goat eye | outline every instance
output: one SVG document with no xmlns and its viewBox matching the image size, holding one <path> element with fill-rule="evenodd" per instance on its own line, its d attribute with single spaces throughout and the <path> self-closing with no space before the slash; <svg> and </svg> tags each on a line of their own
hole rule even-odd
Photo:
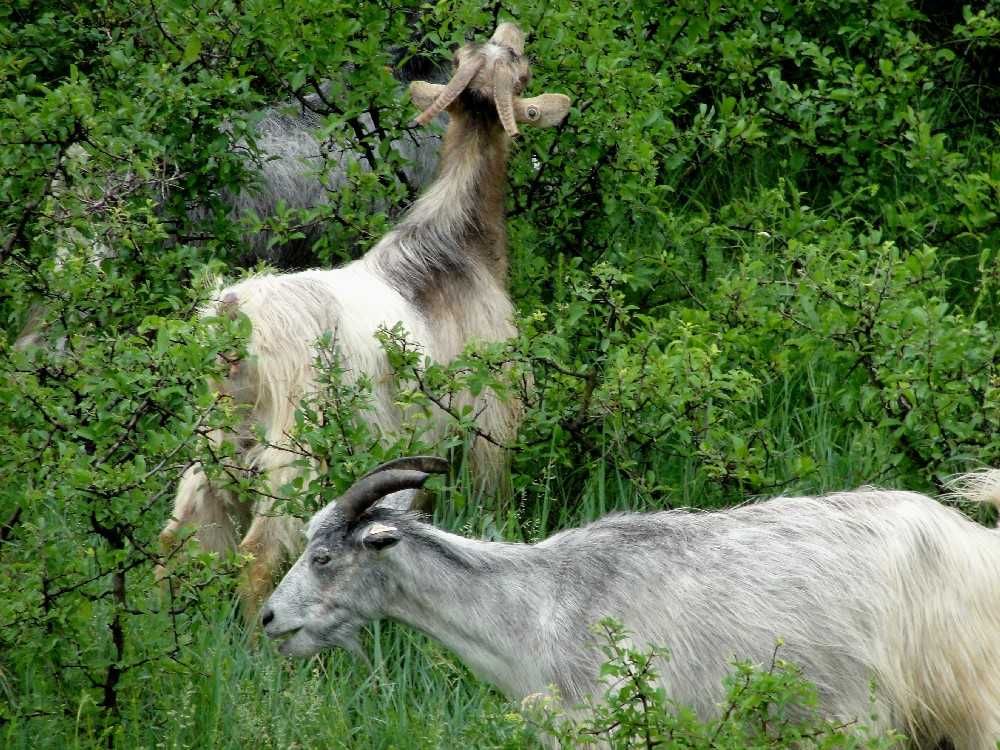
<svg viewBox="0 0 1000 750">
<path fill-rule="evenodd" d="M 528 106 L 526 114 L 530 120 L 534 120 L 538 118 L 539 114 L 539 110 L 533 106 Z"/>
<path fill-rule="evenodd" d="M 328 564 L 331 560 L 330 554 L 325 553 L 318 553 L 313 555 L 311 561 L 313 565 L 318 566 L 324 566 Z"/>
</svg>

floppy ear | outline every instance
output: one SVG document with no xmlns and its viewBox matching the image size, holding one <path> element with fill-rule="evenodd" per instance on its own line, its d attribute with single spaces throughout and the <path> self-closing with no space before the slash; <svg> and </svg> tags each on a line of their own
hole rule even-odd
<svg viewBox="0 0 1000 750">
<path fill-rule="evenodd" d="M 572 101 L 568 96 L 561 94 L 550 94 L 546 93 L 532 98 L 514 98 L 514 112 L 516 121 L 543 127 L 558 125 L 567 115 Z"/>
<path fill-rule="evenodd" d="M 365 528 L 360 535 L 360 543 L 363 548 L 378 551 L 388 548 L 400 541 L 401 535 L 396 527 L 388 525 L 378 522 L 374 522 Z"/>
<path fill-rule="evenodd" d="M 414 490 L 410 489 L 391 493 L 386 495 L 375 503 L 374 507 L 395 509 L 399 511 L 420 510 L 426 503 L 423 497 L 427 492 L 420 490 Z"/>
</svg>

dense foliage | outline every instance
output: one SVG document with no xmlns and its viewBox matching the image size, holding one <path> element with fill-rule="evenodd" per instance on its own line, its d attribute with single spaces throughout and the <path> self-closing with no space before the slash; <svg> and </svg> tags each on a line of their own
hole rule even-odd
<svg viewBox="0 0 1000 750">
<path fill-rule="evenodd" d="M 783 490 L 817 491 L 867 482 L 931 490 L 950 472 L 1000 461 L 1000 4 L 893 0 L 585 1 L 454 3 L 230 0 L 13 0 L 0 6 L 0 578 L 0 738 L 5 747 L 81 746 L 518 745 L 527 737 L 502 700 L 476 683 L 434 644 L 394 629 L 373 639 L 380 672 L 369 679 L 341 655 L 304 666 L 285 665 L 231 623 L 232 571 L 219 561 L 193 556 L 171 590 L 155 586 L 156 541 L 181 470 L 206 451 L 206 432 L 234 417 L 208 386 L 222 352 L 238 351 L 247 334 L 243 321 L 199 320 L 194 314 L 217 274 L 237 275 L 243 235 L 268 227 L 279 245 L 322 225 L 312 262 L 332 265 L 363 252 L 392 222 L 370 205 L 400 206 L 414 194 L 389 143 L 414 115 L 389 68 L 446 59 L 467 34 L 481 39 L 500 19 L 515 19 L 531 33 L 535 91 L 564 91 L 575 99 L 569 120 L 554 132 L 528 131 L 514 148 L 510 178 L 511 282 L 523 336 L 510 346 L 474 351 L 450 367 L 425 369 L 397 330 L 384 339 L 403 376 L 421 376 L 409 399 L 426 403 L 462 386 L 520 392 L 527 419 L 513 454 L 515 501 L 469 495 L 460 475 L 446 494 L 437 520 L 450 528 L 527 540 L 617 507 L 714 506 Z M 307 102 L 323 115 L 322 137 L 367 153 L 375 170 L 357 170 L 328 206 L 235 222 L 224 196 L 255 182 L 253 127 L 268 104 Z M 373 462 L 411 440 L 382 446 L 358 417 L 365 389 L 340 390 L 332 363 L 330 392 L 302 409 L 302 441 L 336 469 L 313 490 L 288 488 L 302 514 Z M 26 325 L 42 332 L 43 345 L 15 351 L 12 344 Z M 254 477 L 233 477 L 247 494 L 255 491 Z M 466 423 L 451 444 L 460 456 Z"/>
</svg>

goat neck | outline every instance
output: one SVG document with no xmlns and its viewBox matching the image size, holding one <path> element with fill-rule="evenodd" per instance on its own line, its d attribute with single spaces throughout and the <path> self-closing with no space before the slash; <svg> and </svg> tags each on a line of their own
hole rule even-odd
<svg viewBox="0 0 1000 750">
<path fill-rule="evenodd" d="M 524 35 L 514 24 L 503 23 L 485 44 L 466 44 L 455 53 L 455 73 L 446 85 L 415 81 L 410 86 L 411 99 L 423 110 L 415 122 L 425 124 L 444 111 L 450 115 L 437 177 L 394 230 L 373 249 L 369 259 L 386 279 L 432 317 L 441 318 L 460 299 L 481 295 L 484 286 L 506 290 L 508 261 L 504 206 L 507 166 L 511 137 L 518 134 L 517 122 L 548 128 L 561 122 L 569 111 L 570 99 L 562 94 L 546 94 L 526 99 L 520 97 L 530 78 L 530 69 L 523 51 Z"/>
<path fill-rule="evenodd" d="M 393 586 L 393 594 L 386 598 L 384 615 L 415 628 L 438 640 L 460 657 L 478 677 L 496 686 L 507 695 L 521 697 L 544 689 L 558 678 L 558 672 L 549 668 L 543 652 L 549 639 L 544 632 L 546 603 L 552 600 L 554 590 L 548 576 L 539 574 L 538 566 L 532 562 L 539 553 L 530 545 L 490 542 L 470 539 L 446 532 L 424 523 L 413 521 L 408 525 L 407 551 L 391 559 L 392 570 L 386 573 Z M 523 656 L 525 650 L 539 654 L 527 670 Z"/>
<path fill-rule="evenodd" d="M 368 259 L 387 281 L 418 306 L 428 316 L 436 319 L 445 318 L 458 301 L 460 308 L 484 283 L 495 289 L 506 290 L 508 268 L 506 231 L 504 216 L 504 196 L 510 139 L 495 114 L 472 103 L 468 106 L 461 103 L 474 96 L 465 92 L 449 110 L 450 119 L 442 149 L 438 176 L 400 222 L 372 251 Z"/>
<path fill-rule="evenodd" d="M 442 149 L 439 175 L 426 194 L 419 199 L 405 219 L 402 228 L 429 240 L 443 240 L 486 269 L 502 285 L 506 285 L 508 263 L 504 205 L 510 137 L 503 128 L 495 112 L 475 101 L 476 95 L 465 91 L 460 98 L 460 105 L 452 107 Z"/>
</svg>

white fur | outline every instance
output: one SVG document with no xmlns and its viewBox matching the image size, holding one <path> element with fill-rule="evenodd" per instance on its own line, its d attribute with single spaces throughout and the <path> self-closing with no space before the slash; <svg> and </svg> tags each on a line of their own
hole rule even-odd
<svg viewBox="0 0 1000 750">
<path fill-rule="evenodd" d="M 438 362 L 449 362 L 472 341 L 500 342 L 514 336 L 513 309 L 505 287 L 506 249 L 502 231 L 502 200 L 480 198 L 484 173 L 502 185 L 507 148 L 488 139 L 507 135 L 476 136 L 474 125 L 453 122 L 448 137 L 454 132 L 463 145 L 443 162 L 440 176 L 399 225 L 361 259 L 338 269 L 259 275 L 220 290 L 207 314 L 245 314 L 253 326 L 246 359 L 233 365 L 222 390 L 249 409 L 246 428 L 230 437 L 241 448 L 242 467 L 267 473 L 268 492 L 253 503 L 251 523 L 238 548 L 255 558 L 248 571 L 246 599 L 250 610 L 271 588 L 271 578 L 286 557 L 296 554 L 302 545 L 301 524 L 294 518 L 273 513 L 274 495 L 301 470 L 292 465 L 300 456 L 286 449 L 300 399 L 314 392 L 315 343 L 326 331 L 333 334 L 348 381 L 363 374 L 372 382 L 373 410 L 365 415 L 383 435 L 398 431 L 407 416 L 397 403 L 397 382 L 375 332 L 401 324 L 423 354 Z M 181 479 L 172 519 L 162 537 L 167 545 L 175 542 L 180 525 L 212 526 L 196 533 L 201 544 L 219 552 L 232 549 L 232 539 L 240 534 L 242 519 L 220 522 L 230 501 L 226 490 L 213 487 L 192 470 Z M 477 397 L 461 396 L 454 409 L 472 405 L 479 429 L 491 437 L 473 441 L 471 467 L 487 491 L 501 484 L 505 454 L 496 444 L 509 442 L 518 423 L 519 407 L 487 392 Z M 453 417 L 435 406 L 425 438 L 436 439 L 444 434 Z M 412 493 L 399 493 L 388 502 L 398 508 L 410 499 Z M 488 256 L 478 244 L 485 235 L 494 239 Z M 258 445 L 253 434 L 262 429 L 266 441 Z M 417 299 L 408 299 L 401 290 L 409 290 Z"/>
<path fill-rule="evenodd" d="M 312 270 L 294 274 L 256 276 L 218 291 L 217 300 L 236 300 L 240 311 L 253 322 L 247 357 L 221 386 L 233 398 L 249 405 L 248 425 L 262 428 L 268 444 L 251 444 L 243 453 L 244 467 L 267 474 L 267 495 L 275 496 L 300 470 L 292 465 L 300 456 L 282 449 L 293 429 L 298 401 L 314 392 L 315 344 L 325 331 L 333 332 L 348 382 L 363 373 L 371 379 L 374 410 L 366 415 L 383 435 L 398 432 L 405 416 L 396 403 L 396 383 L 386 355 L 375 333 L 400 322 L 425 355 L 446 362 L 460 352 L 466 342 L 475 339 L 500 340 L 513 334 L 511 305 L 505 294 L 485 272 L 481 280 L 491 286 L 468 308 L 485 312 L 485 318 L 440 320 L 432 327 L 422 314 L 362 260 L 334 270 Z M 175 499 L 174 513 L 162 535 L 165 545 L 174 543 L 182 526 L 194 525 L 199 543 L 209 550 L 222 552 L 234 549 L 248 516 L 225 488 L 212 486 L 197 466 L 183 475 Z M 302 549 L 302 526 L 294 517 L 273 514 L 274 497 L 262 496 L 253 503 L 252 520 L 239 548 L 259 559 L 260 579 L 250 589 L 267 592 L 265 579 L 282 560 Z M 484 430 L 503 439 L 509 438 L 514 426 L 513 409 L 487 394 L 474 404 Z M 499 471 L 497 451 L 479 441 L 483 476 Z M 451 418 L 436 408 L 425 439 L 441 438 Z M 251 442 L 252 429 L 233 437 L 239 442 Z"/>
<path fill-rule="evenodd" d="M 513 309 L 506 289 L 508 263 L 504 217 L 504 191 L 510 138 L 496 115 L 464 112 L 465 101 L 461 96 L 449 105 L 449 125 L 444 141 L 438 177 L 393 229 L 360 260 L 336 270 L 260 276 L 219 291 L 222 306 L 235 306 L 252 321 L 251 358 L 234 366 L 225 390 L 251 408 L 250 424 L 264 430 L 267 444 L 245 449 L 245 465 L 267 471 L 272 488 L 278 488 L 294 475 L 293 454 L 280 451 L 293 425 L 296 404 L 314 389 L 312 344 L 325 332 L 333 332 L 349 378 L 364 374 L 373 382 L 374 410 L 367 417 L 384 432 L 393 432 L 406 417 L 396 402 L 396 384 L 386 356 L 374 338 L 375 330 L 401 323 L 426 356 L 441 363 L 454 359 L 471 341 L 498 342 L 514 336 Z M 520 418 L 520 404 L 502 401 L 488 390 L 476 397 L 464 393 L 452 407 L 432 409 L 433 434 L 444 434 L 452 417 L 445 408 L 461 414 L 470 406 L 479 430 L 471 448 L 471 468 L 480 483 L 490 489 L 502 484 L 506 457 L 502 447 L 512 437 Z M 299 549 L 303 538 L 299 522 L 270 513 L 274 501 L 266 497 L 255 503 L 253 522 L 239 547 L 257 558 L 248 575 L 252 599 L 266 593 L 282 557 Z M 458 56 L 486 55 L 473 85 L 480 100 L 493 95 L 500 81 L 527 81 L 528 63 L 520 54 L 488 44 L 463 46 Z M 172 524 L 193 520 L 191 508 L 206 506 L 182 485 Z M 544 95 L 559 102 L 550 117 L 539 118 L 535 125 L 556 125 L 569 109 L 568 96 Z M 511 24 L 500 24 L 494 39 L 519 48 L 524 36 Z M 405 496 L 391 500 L 397 508 Z M 250 432 L 235 439 L 249 441 Z"/>
</svg>

